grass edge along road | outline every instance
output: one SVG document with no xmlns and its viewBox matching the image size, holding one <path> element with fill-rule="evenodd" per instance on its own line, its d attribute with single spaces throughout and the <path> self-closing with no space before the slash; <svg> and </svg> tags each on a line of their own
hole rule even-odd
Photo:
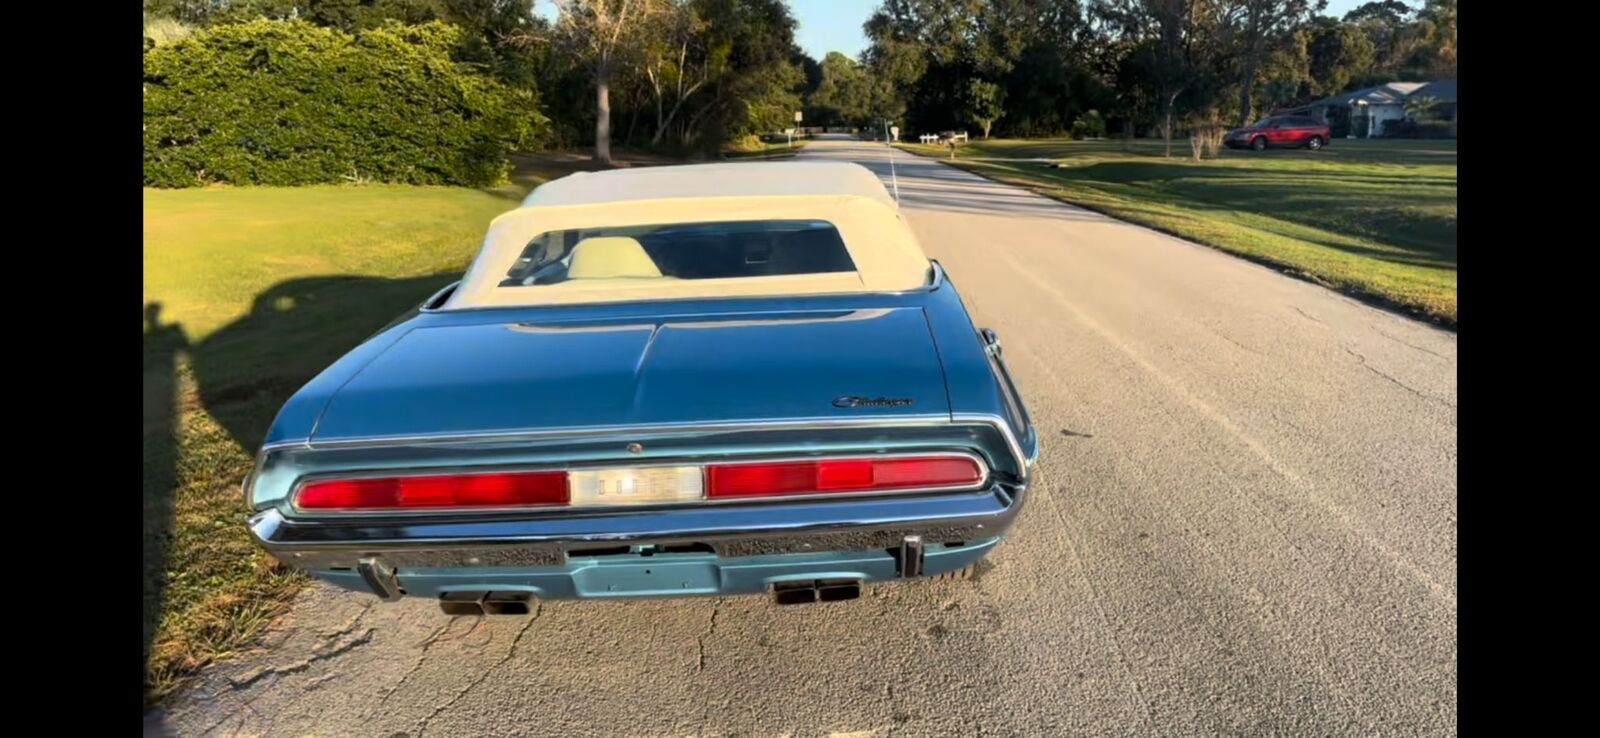
<svg viewBox="0 0 1600 738">
<path fill-rule="evenodd" d="M 942 161 L 975 174 L 1221 250 L 1368 302 L 1450 328 L 1456 329 L 1455 141 L 1340 141 L 1322 151 L 1224 152 L 1223 158 L 1196 162 L 1187 157 L 1187 143 L 1174 142 L 1174 157 L 1161 157 L 1160 142 L 1140 140 L 1127 152 L 1116 142 L 996 139 L 963 144 L 952 161 L 947 148 L 938 145 L 898 144 L 896 148 Z M 1405 235 L 1405 240 L 1388 238 L 1385 233 Z"/>
</svg>

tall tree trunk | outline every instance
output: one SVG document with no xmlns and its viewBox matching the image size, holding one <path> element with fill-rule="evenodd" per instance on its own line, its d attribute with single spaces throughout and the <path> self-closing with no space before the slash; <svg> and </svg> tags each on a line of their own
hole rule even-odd
<svg viewBox="0 0 1600 738">
<path fill-rule="evenodd" d="M 1166 97 L 1164 104 L 1164 116 L 1162 126 L 1163 137 L 1165 145 L 1165 156 L 1170 158 L 1172 141 L 1174 108 L 1176 93 Z"/>
<path fill-rule="evenodd" d="M 602 56 L 596 64 L 596 102 L 595 147 L 594 160 L 607 164 L 612 163 L 611 148 L 611 131 L 609 89 L 609 60 Z"/>
<path fill-rule="evenodd" d="M 986 140 L 989 139 L 992 122 L 987 120 L 983 122 L 984 139 Z"/>
<path fill-rule="evenodd" d="M 1249 125 L 1252 111 L 1252 95 L 1255 78 L 1256 65 L 1255 54 L 1251 52 L 1245 60 L 1243 74 L 1241 81 L 1240 106 L 1238 127 L 1244 127 Z"/>
<path fill-rule="evenodd" d="M 634 136 L 639 115 L 639 105 L 630 102 L 631 109 L 629 125 L 624 140 L 624 145 L 630 148 L 636 146 Z"/>
<path fill-rule="evenodd" d="M 657 77 L 653 67 L 646 67 L 646 73 L 652 87 L 655 106 L 655 127 L 651 142 L 652 147 L 659 144 L 665 125 L 663 114 L 663 95 L 660 81 Z"/>
</svg>

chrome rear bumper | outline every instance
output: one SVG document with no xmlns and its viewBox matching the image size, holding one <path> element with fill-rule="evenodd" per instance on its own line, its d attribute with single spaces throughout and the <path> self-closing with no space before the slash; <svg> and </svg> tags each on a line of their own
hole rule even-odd
<svg viewBox="0 0 1600 738">
<path fill-rule="evenodd" d="M 732 504 L 581 513 L 569 511 L 531 516 L 458 516 L 448 519 L 410 517 L 289 519 L 274 507 L 252 516 L 248 525 L 258 543 L 280 560 L 298 567 L 315 569 L 356 568 L 365 560 L 377 560 L 387 568 L 560 566 L 568 563 L 568 555 L 614 546 L 654 545 L 664 547 L 703 544 L 725 557 L 895 548 L 912 536 L 932 544 L 985 539 L 1004 534 L 1020 510 L 1026 486 L 1000 482 L 976 492 L 766 503 Z"/>
</svg>

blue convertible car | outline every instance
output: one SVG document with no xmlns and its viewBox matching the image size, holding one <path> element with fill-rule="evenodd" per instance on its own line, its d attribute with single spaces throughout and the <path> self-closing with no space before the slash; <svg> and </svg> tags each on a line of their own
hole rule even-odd
<svg viewBox="0 0 1600 738">
<path fill-rule="evenodd" d="M 276 557 L 326 580 L 384 598 L 436 597 L 446 613 L 524 613 L 532 598 L 770 593 L 778 604 L 851 599 L 865 581 L 964 574 L 999 543 L 1024 500 L 1038 441 L 992 331 L 976 329 L 943 269 L 924 255 L 893 200 L 874 174 L 855 164 L 782 162 L 663 167 L 578 174 L 548 183 L 494 222 L 466 275 L 345 355 L 295 394 L 277 415 L 245 487 L 253 536 Z"/>
</svg>

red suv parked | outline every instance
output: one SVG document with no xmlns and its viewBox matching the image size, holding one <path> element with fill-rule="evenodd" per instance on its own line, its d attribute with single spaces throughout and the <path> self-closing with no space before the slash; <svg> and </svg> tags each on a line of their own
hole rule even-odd
<svg viewBox="0 0 1600 738">
<path fill-rule="evenodd" d="M 1223 142 L 1230 148 L 1249 148 L 1259 151 L 1269 147 L 1284 148 L 1296 148 L 1303 147 L 1313 150 L 1318 150 L 1330 142 L 1330 126 L 1321 119 L 1305 116 L 1273 116 L 1261 120 L 1250 126 L 1230 131 Z"/>
</svg>

